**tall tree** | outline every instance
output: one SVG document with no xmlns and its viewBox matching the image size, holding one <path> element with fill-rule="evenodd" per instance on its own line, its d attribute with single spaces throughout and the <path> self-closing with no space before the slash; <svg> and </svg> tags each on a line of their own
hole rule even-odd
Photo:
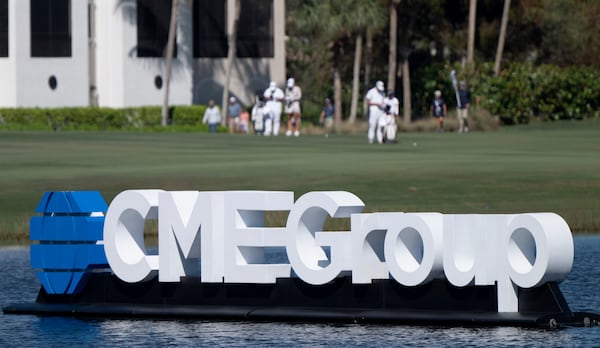
<svg viewBox="0 0 600 348">
<path fill-rule="evenodd" d="M 498 77 L 500 70 L 501 62 L 503 54 L 507 28 L 508 19 L 510 10 L 510 0 L 504 0 L 504 5 L 501 25 L 496 56 L 494 68 L 494 74 Z"/>
<path fill-rule="evenodd" d="M 371 72 L 372 68 L 373 46 L 373 29 L 370 27 L 366 27 L 366 48 L 365 57 L 364 80 L 364 85 L 365 89 L 371 87 Z M 368 113 L 368 109 L 367 100 L 363 97 L 363 113 L 362 117 L 365 118 Z"/>
<path fill-rule="evenodd" d="M 341 62 L 344 55 L 343 48 L 346 41 L 351 38 L 355 42 L 354 51 L 354 70 L 359 72 L 353 74 L 353 86 L 359 85 L 360 77 L 360 55 L 362 55 L 362 36 L 367 27 L 380 28 L 383 23 L 382 19 L 385 15 L 380 5 L 369 0 L 331 0 L 329 1 L 310 1 L 303 3 L 303 9 L 297 19 L 299 24 L 325 41 L 324 46 L 331 49 L 334 96 L 335 112 L 335 126 L 339 128 L 342 118 L 342 71 Z M 356 118 L 357 103 L 359 95 L 358 88 L 354 88 L 352 99 L 355 106 L 349 117 L 349 122 L 353 122 Z"/>
<path fill-rule="evenodd" d="M 172 66 L 177 28 L 177 18 L 178 14 L 179 0 L 172 0 L 172 4 L 168 37 L 167 45 L 165 55 L 165 77 L 163 101 L 161 113 L 161 126 L 167 126 L 168 122 L 169 101 L 170 83 Z"/>
<path fill-rule="evenodd" d="M 360 95 L 359 87 L 360 83 L 360 62 L 362 53 L 363 34 L 367 27 L 376 30 L 380 29 L 383 25 L 383 21 L 381 20 L 384 16 L 384 11 L 378 4 L 368 0 L 352 0 L 351 2 L 345 1 L 344 2 L 348 9 L 352 9 L 342 20 L 345 26 L 351 30 L 355 37 L 355 49 L 353 71 L 353 77 L 351 103 L 351 108 L 348 121 L 351 124 L 355 122 L 358 108 L 358 103 Z"/>
<path fill-rule="evenodd" d="M 221 120 L 222 125 L 225 126 L 226 124 L 226 119 L 229 95 L 229 86 L 236 53 L 237 30 L 239 21 L 240 13 L 240 0 L 234 0 L 233 4 L 234 8 L 234 16 L 233 21 L 228 27 L 228 53 L 226 67 L 226 76 L 224 85 L 222 98 L 221 109 L 223 116 Z"/>
<path fill-rule="evenodd" d="M 470 0 L 469 5 L 469 14 L 468 35 L 467 52 L 467 56 L 466 60 L 467 64 L 472 64 L 474 60 L 474 52 L 475 32 L 476 20 L 477 4 L 477 0 Z"/>
<path fill-rule="evenodd" d="M 390 23 L 389 40 L 389 46 L 388 69 L 388 77 L 387 84 L 389 89 L 395 90 L 395 86 L 397 71 L 397 53 L 398 31 L 398 6 L 402 0 L 391 0 L 389 6 L 390 4 L 390 14 L 389 19 Z"/>
<path fill-rule="evenodd" d="M 350 113 L 348 123 L 355 123 L 358 108 L 359 90 L 360 75 L 360 71 L 362 51 L 362 46 L 363 38 L 362 33 L 357 33 L 355 41 L 355 49 L 353 71 L 352 96 Z"/>
</svg>

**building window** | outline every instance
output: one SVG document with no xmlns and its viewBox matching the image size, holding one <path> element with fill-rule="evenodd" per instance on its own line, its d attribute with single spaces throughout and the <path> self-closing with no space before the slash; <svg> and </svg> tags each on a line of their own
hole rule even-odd
<svg viewBox="0 0 600 348">
<path fill-rule="evenodd" d="M 241 7 L 236 46 L 237 56 L 241 58 L 253 58 L 274 57 L 273 26 L 273 0 L 240 0 Z"/>
<path fill-rule="evenodd" d="M 227 18 L 226 13 L 227 5 L 227 1 L 201 0 L 195 0 L 193 4 L 193 39 L 194 45 L 193 49 L 195 58 L 204 58 L 202 57 L 214 58 L 227 57 L 228 51 L 228 46 L 226 28 Z"/>
<path fill-rule="evenodd" d="M 70 0 L 31 0 L 31 11 L 30 15 L 31 21 L 31 57 L 71 57 L 72 52 L 71 43 L 71 11 Z"/>
<path fill-rule="evenodd" d="M 137 57 L 164 57 L 167 45 L 169 32 L 172 3 L 172 1 L 160 0 L 137 0 Z M 177 57 L 177 45 L 175 44 L 173 56 Z"/>
<path fill-rule="evenodd" d="M 8 0 L 0 0 L 0 57 L 8 57 Z"/>
</svg>

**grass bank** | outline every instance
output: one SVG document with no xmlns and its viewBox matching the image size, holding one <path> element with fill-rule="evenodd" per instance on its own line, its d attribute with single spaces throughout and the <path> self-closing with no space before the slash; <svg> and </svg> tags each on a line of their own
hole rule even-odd
<svg viewBox="0 0 600 348">
<path fill-rule="evenodd" d="M 99 190 L 108 202 L 120 191 L 133 188 L 160 188 L 170 190 L 227 190 L 250 189 L 295 191 L 296 197 L 309 190 L 346 190 L 355 193 L 366 203 L 366 211 L 437 211 L 445 213 L 504 213 L 550 211 L 560 213 L 575 232 L 600 232 L 600 156 L 596 153 L 600 147 L 600 121 L 542 124 L 466 134 L 449 133 L 402 133 L 398 145 L 368 145 L 364 135 L 281 137 L 268 138 L 223 134 L 111 132 L 0 132 L 0 244 L 28 244 L 28 220 L 45 190 Z"/>
</svg>

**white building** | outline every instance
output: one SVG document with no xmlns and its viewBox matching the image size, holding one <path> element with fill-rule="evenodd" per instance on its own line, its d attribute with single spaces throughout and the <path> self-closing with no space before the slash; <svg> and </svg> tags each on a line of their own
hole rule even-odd
<svg viewBox="0 0 600 348">
<path fill-rule="evenodd" d="M 0 107 L 48 107 L 96 105 L 111 107 L 160 105 L 163 99 L 165 68 L 164 50 L 166 46 L 171 10 L 171 0 L 0 0 Z M 234 28 L 235 0 L 194 0 L 180 1 L 177 32 L 177 42 L 170 87 L 170 103 L 176 105 L 205 104 L 210 98 L 220 102 L 225 80 L 228 49 L 228 35 Z M 236 45 L 236 55 L 230 80 L 230 93 L 246 104 L 251 104 L 255 92 L 266 88 L 271 79 L 283 85 L 285 78 L 285 0 L 241 0 Z"/>
</svg>

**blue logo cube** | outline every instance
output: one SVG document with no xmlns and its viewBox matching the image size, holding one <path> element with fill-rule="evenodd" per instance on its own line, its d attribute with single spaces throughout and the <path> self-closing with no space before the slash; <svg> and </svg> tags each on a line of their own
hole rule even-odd
<svg viewBox="0 0 600 348">
<path fill-rule="evenodd" d="M 46 192 L 35 211 L 43 215 L 32 217 L 30 221 L 30 239 L 40 243 L 31 245 L 31 264 L 34 269 L 41 269 L 37 274 L 44 288 L 48 294 L 78 294 L 83 288 L 92 271 L 96 272 L 109 269 L 102 242 L 103 234 L 104 216 L 107 210 L 107 204 L 99 192 L 95 191 L 69 191 L 67 192 Z"/>
</svg>

